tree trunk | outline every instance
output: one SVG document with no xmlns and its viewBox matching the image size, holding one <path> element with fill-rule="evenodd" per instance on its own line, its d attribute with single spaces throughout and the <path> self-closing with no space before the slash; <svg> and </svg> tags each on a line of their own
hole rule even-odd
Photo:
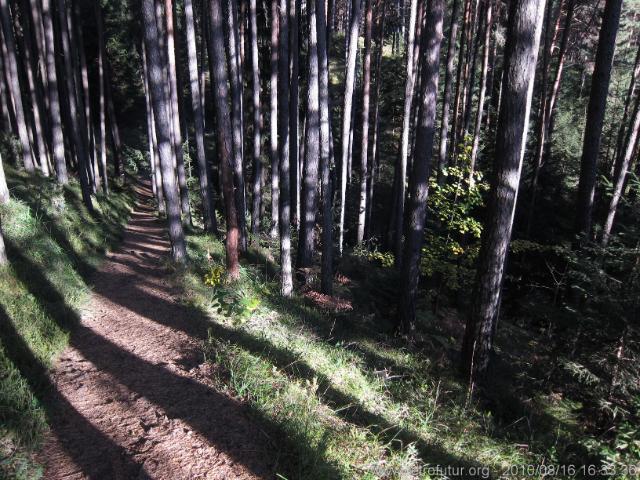
<svg viewBox="0 0 640 480">
<path fill-rule="evenodd" d="M 22 155 L 24 168 L 29 172 L 33 172 L 35 168 L 34 160 L 31 149 L 22 98 L 20 82 L 14 37 L 11 18 L 11 13 L 9 9 L 8 0 L 0 0 L 0 18 L 2 34 L 2 53 L 4 58 L 5 74 L 7 78 L 7 84 L 13 106 L 18 135 L 22 149 Z"/>
<path fill-rule="evenodd" d="M 290 145 L 290 171 L 291 175 L 290 184 L 292 219 L 291 223 L 296 227 L 298 226 L 301 208 L 299 187 L 300 170 L 299 147 L 298 143 L 300 119 L 299 110 L 299 21 L 301 6 L 301 0 L 290 0 L 290 33 L 289 37 L 290 45 L 290 111 L 289 115 Z"/>
<path fill-rule="evenodd" d="M 363 92 L 362 115 L 361 159 L 360 163 L 361 167 L 360 192 L 357 232 L 357 244 L 361 245 L 364 239 L 366 223 L 367 203 L 367 190 L 369 175 L 368 161 L 370 104 L 371 76 L 371 49 L 372 37 L 373 11 L 372 0 L 365 0 L 365 49 L 363 63 Z"/>
<path fill-rule="evenodd" d="M 640 94 L 636 99 L 634 110 L 626 142 L 626 146 L 619 165 L 616 169 L 616 176 L 614 180 L 614 188 L 607 212 L 607 216 L 602 235 L 602 246 L 606 247 L 609 241 L 615 217 L 620 199 L 622 195 L 624 185 L 636 144 L 640 127 Z"/>
<path fill-rule="evenodd" d="M 470 186 L 474 186 L 474 176 L 476 160 L 479 148 L 480 136 L 482 124 L 487 83 L 487 78 L 489 63 L 489 55 L 492 25 L 492 0 L 486 0 L 485 9 L 485 27 L 483 47 L 483 59 L 480 83 L 480 88 L 474 130 L 472 152 L 471 151 L 469 182 Z"/>
<path fill-rule="evenodd" d="M 479 257 L 471 311 L 467 321 L 462 351 L 463 368 L 472 385 L 485 374 L 488 366 L 498 317 L 505 264 L 510 241 L 528 128 L 537 58 L 545 7 L 545 0 L 515 0 L 510 6 L 508 27 L 506 35 L 503 98 L 499 117 L 495 153 L 496 163 Z"/>
<path fill-rule="evenodd" d="M 7 184 L 1 155 L 0 156 L 0 205 L 8 204 L 10 196 Z"/>
<path fill-rule="evenodd" d="M 270 76 L 270 148 L 271 170 L 271 227 L 270 234 L 271 238 L 277 238 L 279 227 L 279 166 L 278 143 L 278 73 L 279 27 L 278 0 L 271 0 L 271 39 Z"/>
<path fill-rule="evenodd" d="M 262 194 L 263 168 L 261 156 L 262 128 L 262 121 L 260 95 L 260 72 L 258 42 L 257 7 L 257 0 L 250 0 L 250 32 L 251 54 L 252 80 L 253 129 L 253 168 L 252 223 L 251 228 L 252 236 L 255 237 L 259 234 L 261 223 L 261 208 L 263 200 Z"/>
<path fill-rule="evenodd" d="M 239 238 L 241 252 L 247 249 L 246 215 L 246 201 L 243 168 L 243 140 L 244 136 L 243 129 L 242 88 L 242 73 L 240 67 L 240 59 L 238 25 L 237 0 L 228 0 L 228 20 L 227 24 L 228 30 L 228 59 L 230 83 L 234 157 L 234 180 L 240 239 Z"/>
<path fill-rule="evenodd" d="M 149 80 L 149 88 L 153 107 L 156 132 L 158 144 L 159 164 L 161 171 L 164 198 L 166 202 L 169 235 L 173 260 L 177 263 L 185 263 L 187 255 L 183 228 L 181 220 L 181 211 L 179 194 L 175 179 L 173 156 L 173 146 L 171 140 L 171 109 L 170 100 L 167 96 L 164 83 L 167 77 L 165 71 L 167 67 L 163 60 L 163 54 L 160 47 L 154 0 L 142 0 L 142 7 L 143 25 Z"/>
<path fill-rule="evenodd" d="M 327 24 L 325 10 L 326 0 L 316 0 L 317 31 L 319 74 L 319 99 L 320 121 L 320 160 L 322 195 L 322 208 L 323 214 L 322 241 L 321 280 L 321 292 L 331 296 L 333 284 L 333 199 L 331 179 L 331 166 L 333 162 L 331 144 L 331 111 L 329 105 L 329 68 L 327 42 L 329 28 Z"/>
<path fill-rule="evenodd" d="M 444 0 L 428 0 L 426 12 L 427 21 L 421 40 L 422 44 L 423 60 L 420 99 L 421 99 L 420 118 L 417 128 L 415 155 L 410 183 L 409 211 L 406 237 L 401 266 L 401 294 L 397 319 L 399 330 L 412 333 L 415 329 L 415 300 L 420 274 L 420 262 L 427 208 L 428 189 L 432 155 L 436 124 L 436 113 L 440 59 L 440 51 L 443 35 L 442 29 L 444 10 Z"/>
<path fill-rule="evenodd" d="M 233 137 L 229 104 L 229 75 L 227 69 L 223 28 L 221 0 L 210 0 L 210 25 L 209 32 L 211 47 L 210 61 L 213 74 L 213 94 L 216 112 L 216 123 L 220 157 L 227 229 L 226 246 L 227 276 L 234 281 L 239 280 L 239 261 L 238 257 L 239 229 L 234 189 L 234 178 Z"/>
<path fill-rule="evenodd" d="M 68 98 L 69 115 L 71 124 L 67 131 L 71 131 L 73 142 L 73 147 L 78 165 L 78 169 L 81 186 L 81 190 L 84 204 L 90 212 L 93 212 L 93 206 L 91 198 L 89 178 L 89 165 L 90 159 L 87 151 L 86 140 L 86 124 L 79 119 L 83 113 L 77 102 L 77 95 L 74 68 L 71 56 L 71 51 L 69 39 L 69 33 L 67 25 L 67 13 L 64 0 L 58 0 L 57 7 L 61 32 L 62 46 L 62 50 L 64 61 L 66 84 L 66 91 Z"/>
<path fill-rule="evenodd" d="M 348 169 L 350 162 L 350 137 L 352 129 L 352 118 L 353 96 L 356 80 L 356 64 L 358 49 L 359 28 L 361 19 L 361 6 L 362 0 L 353 0 L 353 8 L 349 32 L 349 46 L 347 56 L 345 83 L 344 105 L 342 114 L 341 161 L 340 208 L 338 251 L 341 256 L 343 251 L 345 222 L 347 178 Z"/>
<path fill-rule="evenodd" d="M 602 130 L 606 106 L 617 33 L 619 25 L 622 4 L 622 0 L 606 0 L 603 15 L 595 61 L 595 65 L 592 79 L 590 97 L 587 112 L 580 171 L 576 209 L 575 226 L 575 234 L 587 239 L 591 237 L 593 208 L 597 174 L 597 161 L 600 149 Z"/>
<path fill-rule="evenodd" d="M 210 183 L 211 173 L 209 163 L 206 157 L 204 138 L 204 116 L 201 97 L 202 93 L 198 69 L 195 26 L 192 0 L 185 0 L 184 6 L 185 10 L 185 23 L 188 57 L 188 66 L 190 83 L 192 107 L 194 119 L 194 130 L 198 167 L 200 191 L 201 195 L 205 230 L 211 233 L 218 234 L 212 188 Z"/>
<path fill-rule="evenodd" d="M 453 89 L 454 69 L 457 43 L 457 34 L 459 23 L 459 18 L 460 0 L 453 0 L 447 50 L 442 113 L 440 131 L 438 159 L 438 183 L 442 183 L 444 179 L 444 170 L 448 164 L 447 152 L 449 129 L 452 91 Z"/>
<path fill-rule="evenodd" d="M 278 103 L 279 157 L 280 188 L 279 209 L 280 253 L 281 273 L 281 294 L 286 297 L 290 297 L 293 291 L 291 249 L 290 174 L 290 149 L 289 130 L 289 63 L 288 38 L 289 32 L 288 17 L 288 0 L 280 0 L 279 53 Z"/>
<path fill-rule="evenodd" d="M 319 66 L 318 61 L 317 26 L 316 6 L 314 1 L 309 1 L 308 6 L 309 28 L 309 46 L 308 51 L 309 71 L 306 122 L 304 177 L 303 175 L 301 220 L 299 238 L 297 262 L 297 268 L 307 268 L 312 266 L 315 243 L 315 230 L 317 206 L 318 172 L 320 153 L 319 97 Z"/>
<path fill-rule="evenodd" d="M 105 74 L 105 47 L 103 22 L 101 6 L 99 1 L 95 0 L 94 6 L 96 14 L 96 20 L 98 28 L 98 60 L 99 92 L 99 146 L 101 174 L 103 181 L 103 186 L 105 194 L 109 194 L 108 172 L 107 167 L 106 134 L 106 97 L 105 84 L 108 80 Z"/>
<path fill-rule="evenodd" d="M 0 267 L 2 267 L 8 264 L 8 260 L 4 241 L 2 229 L 1 220 L 0 221 Z"/>
<path fill-rule="evenodd" d="M 468 49 L 470 47 L 468 39 L 468 31 L 470 27 L 470 17 L 472 0 L 465 0 L 463 16 L 463 20 L 458 58 L 456 77 L 456 92 L 454 101 L 451 131 L 451 140 L 450 157 L 457 163 L 455 158 L 458 147 L 457 143 L 460 120 L 460 111 L 463 98 L 464 83 L 463 74 L 464 68 L 466 64 L 465 59 L 465 48 Z"/>
</svg>

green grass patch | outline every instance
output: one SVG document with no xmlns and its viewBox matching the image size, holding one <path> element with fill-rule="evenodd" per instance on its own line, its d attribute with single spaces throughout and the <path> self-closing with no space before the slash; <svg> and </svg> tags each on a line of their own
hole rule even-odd
<svg viewBox="0 0 640 480">
<path fill-rule="evenodd" d="M 0 271 L 0 478 L 37 478 L 40 474 L 39 468 L 30 461 L 30 455 L 48 427 L 42 399 L 46 396 L 46 371 L 68 342 L 68 331 L 76 317 L 75 313 L 87 299 L 90 289 L 87 280 L 89 274 L 97 268 L 105 252 L 117 244 L 128 218 L 133 198 L 126 188 L 116 182 L 109 197 L 99 195 L 94 202 L 97 211 L 91 216 L 83 206 L 78 185 L 74 182 L 63 188 L 50 179 L 18 172 L 9 167 L 7 173 L 12 199 L 8 205 L 0 207 L 4 236 L 10 261 L 9 266 Z"/>
</svg>

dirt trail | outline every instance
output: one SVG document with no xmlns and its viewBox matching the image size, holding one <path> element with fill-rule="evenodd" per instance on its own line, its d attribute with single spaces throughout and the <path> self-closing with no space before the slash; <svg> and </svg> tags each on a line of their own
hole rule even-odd
<svg viewBox="0 0 640 480">
<path fill-rule="evenodd" d="M 272 478 L 272 470 L 265 436 L 248 418 L 241 405 L 211 388 L 196 338 L 191 335 L 190 310 L 174 301 L 178 293 L 169 284 L 163 263 L 170 250 L 164 227 L 147 204 L 149 192 L 141 188 L 139 203 L 133 213 L 120 250 L 110 255 L 92 279 L 95 293 L 82 316 L 81 325 L 72 332 L 70 345 L 63 353 L 51 375 L 53 384 L 52 429 L 38 458 L 45 466 L 44 478 L 48 480 L 65 479 L 241 479 Z"/>
</svg>

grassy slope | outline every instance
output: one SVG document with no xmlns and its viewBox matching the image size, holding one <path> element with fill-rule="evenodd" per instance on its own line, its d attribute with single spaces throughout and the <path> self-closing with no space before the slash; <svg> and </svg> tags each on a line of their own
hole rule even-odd
<svg viewBox="0 0 640 480">
<path fill-rule="evenodd" d="M 11 264 L 0 273 L 0 477 L 35 478 L 39 470 L 28 461 L 28 451 L 37 445 L 47 425 L 45 411 L 41 399 L 47 383 L 43 374 L 67 343 L 68 327 L 76 315 L 70 314 L 81 307 L 89 292 L 86 277 L 98 264 L 106 250 L 116 244 L 129 215 L 129 206 L 133 198 L 117 185 L 109 198 L 99 196 L 95 216 L 89 215 L 82 204 L 78 185 L 72 184 L 63 190 L 50 180 L 38 177 L 30 178 L 9 168 L 7 174 L 13 201 L 0 208 L 4 233 Z M 55 286 L 56 293 L 51 292 L 50 286 Z M 43 285 L 44 277 L 49 285 Z"/>
</svg>

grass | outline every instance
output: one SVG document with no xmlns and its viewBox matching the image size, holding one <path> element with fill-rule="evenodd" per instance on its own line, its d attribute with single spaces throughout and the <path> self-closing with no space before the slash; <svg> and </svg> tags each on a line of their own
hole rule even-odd
<svg viewBox="0 0 640 480">
<path fill-rule="evenodd" d="M 223 244 L 208 236 L 192 235 L 188 242 L 192 267 L 182 275 L 186 301 L 207 312 L 211 322 L 203 356 L 212 363 L 217 386 L 247 404 L 264 427 L 277 459 L 277 473 L 283 478 L 394 478 L 439 478 L 437 467 L 459 468 L 495 478 L 514 465 L 537 465 L 586 459 L 578 445 L 584 434 L 578 423 L 579 403 L 536 384 L 533 372 L 525 364 L 529 357 L 544 353 L 546 346 L 522 329 L 506 324 L 502 327 L 498 347 L 504 362 L 518 366 L 500 365 L 497 377 L 505 376 L 481 402 L 470 396 L 465 382 L 457 373 L 457 358 L 463 322 L 452 309 L 437 317 L 421 310 L 421 340 L 414 346 L 389 334 L 388 297 L 376 298 L 376 289 L 383 290 L 390 271 L 361 258 L 351 257 L 344 260 L 340 271 L 351 279 L 347 285 L 337 285 L 340 296 L 354 305 L 351 312 L 324 311 L 303 295 L 281 299 L 268 239 L 248 253 L 241 269 L 241 282 L 230 287 L 222 283 L 207 286 L 203 280 L 209 271 L 224 264 Z"/>
<path fill-rule="evenodd" d="M 79 186 L 73 182 L 63 189 L 52 180 L 37 176 L 30 176 L 6 166 L 12 199 L 8 205 L 0 207 L 4 236 L 10 260 L 9 266 L 0 270 L 0 394 L 0 478 L 37 478 L 41 475 L 40 468 L 31 461 L 30 456 L 48 427 L 42 399 L 48 382 L 37 375 L 48 368 L 67 344 L 69 332 L 56 322 L 55 315 L 66 316 L 70 328 L 73 321 L 73 315 L 66 315 L 70 308 L 77 312 L 87 299 L 90 290 L 87 281 L 88 275 L 98 266 L 106 251 L 117 244 L 129 214 L 132 197 L 128 190 L 120 185 L 115 185 L 109 198 L 98 194 L 95 213 L 91 216 L 82 204 Z M 33 281 L 34 276 L 30 270 L 36 268 L 61 295 L 54 298 Z M 16 338 L 20 339 L 25 351 L 16 348 Z"/>
</svg>

